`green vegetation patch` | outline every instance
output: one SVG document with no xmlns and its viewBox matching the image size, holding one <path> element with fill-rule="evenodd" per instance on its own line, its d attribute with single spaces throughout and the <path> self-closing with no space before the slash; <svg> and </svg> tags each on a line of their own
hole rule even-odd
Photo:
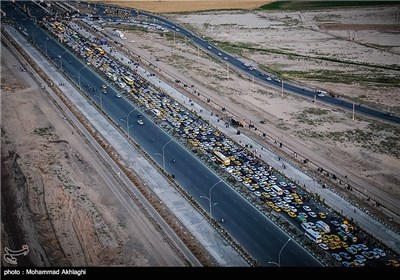
<svg viewBox="0 0 400 280">
<path fill-rule="evenodd" d="M 241 54 L 245 50 L 250 52 L 269 53 L 273 54 L 286 55 L 290 59 L 305 59 L 309 60 L 311 59 L 317 61 L 325 61 L 344 64 L 347 65 L 354 65 L 366 67 L 370 67 L 376 69 L 382 69 L 389 70 L 400 71 L 400 65 L 393 64 L 391 65 L 380 65 L 372 63 L 361 62 L 344 59 L 341 59 L 333 57 L 329 57 L 321 55 L 313 56 L 305 55 L 279 49 L 265 48 L 256 47 L 252 44 L 239 42 L 237 43 L 233 43 L 225 41 L 214 41 L 214 44 L 218 45 L 222 49 L 229 52 L 237 54 Z M 391 79 L 382 78 L 381 80 L 386 83 L 391 81 Z"/>
<path fill-rule="evenodd" d="M 304 123 L 308 125 L 314 126 L 319 125 L 326 122 L 330 122 L 330 123 L 334 120 L 332 117 L 328 116 L 323 117 L 321 116 L 326 115 L 331 111 L 322 109 L 316 108 L 309 108 L 302 111 L 303 112 L 293 114 L 298 122 Z"/>
<path fill-rule="evenodd" d="M 347 143 L 351 143 L 373 152 L 390 155 L 398 159 L 400 158 L 400 129 L 392 125 L 377 122 L 369 124 L 366 129 L 348 129 L 343 131 L 325 132 L 317 132 L 310 129 L 303 129 L 296 132 L 297 135 L 302 139 L 312 138 L 322 140 L 320 141 L 329 140 L 345 144 Z"/>
<path fill-rule="evenodd" d="M 316 9 L 335 8 L 339 8 L 367 6 L 386 5 L 384 6 L 400 5 L 399 1 L 277 1 L 261 6 L 260 9 L 263 10 L 307 10 Z"/>
<path fill-rule="evenodd" d="M 34 129 L 34 133 L 41 136 L 45 136 L 52 135 L 51 128 L 49 127 L 45 127 L 43 128 L 36 128 Z"/>
</svg>

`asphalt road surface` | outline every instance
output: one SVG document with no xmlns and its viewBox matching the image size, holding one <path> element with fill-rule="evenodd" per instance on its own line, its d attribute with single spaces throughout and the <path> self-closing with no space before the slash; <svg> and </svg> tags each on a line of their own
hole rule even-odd
<svg viewBox="0 0 400 280">
<path fill-rule="evenodd" d="M 229 185 L 221 182 L 212 189 L 212 202 L 219 203 L 212 208 L 212 214 L 215 219 L 224 219 L 223 226 L 232 237 L 240 243 L 245 250 L 263 266 L 275 266 L 271 262 L 277 263 L 279 254 L 289 237 L 273 223 L 232 189 Z M 175 141 L 168 142 L 172 138 L 143 114 L 144 125 L 138 125 L 137 120 L 137 115 L 135 111 L 129 115 L 130 135 L 142 148 L 162 166 L 165 158 L 166 171 L 175 175 L 175 179 L 204 209 L 209 210 L 209 201 L 200 196 L 208 197 L 210 188 L 221 179 L 216 174 L 205 166 L 182 146 Z M 106 94 L 101 93 L 101 86 L 108 83 L 94 72 L 83 62 L 78 59 L 74 54 L 52 39 L 50 35 L 35 25 L 33 20 L 27 19 L 20 11 L 9 8 L 9 3 L 2 5 L 2 10 L 7 11 L 7 16 L 16 16 L 17 24 L 30 35 L 33 42 L 53 59 L 54 63 L 79 86 L 79 80 L 83 92 L 92 100 L 102 107 L 109 117 L 126 129 L 126 122 L 120 120 L 125 118 L 134 110 L 141 112 L 123 98 L 116 98 L 117 93 L 113 88 L 109 87 Z M 294 241 L 290 241 L 281 252 L 280 261 L 280 266 L 321 266 L 320 262 Z M 35 12 L 35 7 L 31 7 L 31 12 L 39 19 Z M 172 163 L 172 157 L 177 161 Z"/>
<path fill-rule="evenodd" d="M 267 77 L 271 77 L 270 74 L 257 69 L 250 70 L 249 67 L 245 66 L 243 61 L 216 47 L 205 40 L 186 29 L 163 17 L 140 11 L 140 15 L 148 17 L 148 22 L 153 22 L 174 32 L 180 33 L 181 35 L 185 36 L 204 50 L 210 53 L 234 67 L 249 76 L 250 78 L 255 79 L 263 84 L 272 86 L 278 89 L 282 89 L 282 83 L 273 79 L 267 81 Z M 302 86 L 296 85 L 294 82 L 283 82 L 283 88 L 285 92 L 291 93 L 319 101 L 337 107 L 347 110 L 353 111 L 357 113 L 383 120 L 396 123 L 400 123 L 400 117 L 387 112 L 380 111 L 361 104 L 353 104 L 353 102 L 344 99 L 331 96 L 327 94 L 320 96 L 312 89 L 308 89 Z M 110 17 L 103 13 L 105 6 L 98 4 L 97 7 L 97 15 L 100 15 L 105 18 Z M 131 14 L 132 17 L 137 17 L 137 12 L 132 9 Z M 227 60 L 224 59 L 226 56 Z M 117 19 L 117 17 L 112 18 Z"/>
</svg>

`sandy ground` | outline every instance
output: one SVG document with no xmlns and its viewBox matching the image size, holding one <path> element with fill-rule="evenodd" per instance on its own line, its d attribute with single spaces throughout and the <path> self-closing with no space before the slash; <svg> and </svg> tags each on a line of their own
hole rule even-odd
<svg viewBox="0 0 400 280">
<path fill-rule="evenodd" d="M 117 5 L 125 7 L 135 8 L 146 11 L 157 13 L 183 12 L 198 11 L 206 10 L 237 9 L 251 9 L 256 8 L 262 5 L 270 3 L 272 1 L 248 0 L 214 0 L 208 1 L 204 0 L 200 1 L 196 0 L 186 0 L 182 1 L 164 0 L 159 1 L 149 0 L 140 0 L 138 1 L 99 1 L 101 2 L 109 4 Z"/>
<path fill-rule="evenodd" d="M 20 71 L 20 64 L 3 45 L 1 51 L 1 121 L 1 159 L 2 181 L 1 188 L 2 248 L 20 249 L 23 244 L 28 244 L 30 249 L 28 256 L 18 258 L 19 265 L 26 266 L 185 266 L 184 262 L 164 240 L 162 235 L 148 219 L 133 199 L 127 206 L 112 192 L 111 187 L 123 188 L 116 179 L 116 175 L 111 173 L 79 134 L 64 118 L 62 113 L 26 72 Z M 134 211 L 126 211 L 128 206 Z M 8 266 L 2 258 L 3 265 Z"/>
<path fill-rule="evenodd" d="M 195 86 L 201 93 L 202 100 L 209 98 L 220 107 L 224 107 L 236 118 L 251 121 L 261 130 L 335 175 L 370 197 L 384 203 L 395 213 L 399 213 L 400 181 L 397 175 L 400 171 L 400 129 L 396 126 L 358 116 L 352 121 L 352 114 L 291 95 L 281 95 L 280 91 L 262 87 L 229 71 L 229 77 L 225 64 L 214 59 L 192 47 L 185 39 L 175 37 L 175 44 L 172 36 L 137 30 L 125 31 L 127 45 L 159 67 Z M 375 65 L 391 67 L 394 61 L 399 61 L 398 26 L 393 26 L 395 13 L 390 9 L 374 8 L 374 9 L 340 10 L 326 12 L 284 13 L 244 12 L 211 12 L 170 16 L 222 45 L 227 41 L 287 51 L 304 55 L 301 60 L 280 54 L 243 50 L 239 54 L 260 67 L 266 66 L 289 75 L 297 69 L 302 83 L 324 89 L 355 101 L 396 112 L 400 111 L 400 97 L 398 89 L 398 69 L 381 69 Z M 308 58 L 313 55 L 318 57 L 319 53 L 333 57 L 340 53 L 340 59 L 369 64 L 368 67 Z M 304 79 L 305 74 L 329 71 L 320 82 L 310 78 Z M 328 22 L 337 24 L 334 29 L 320 29 Z M 364 30 L 373 15 L 377 26 L 369 25 L 368 30 Z M 355 79 L 356 74 L 361 77 L 377 76 L 366 81 Z M 350 34 L 352 39 L 337 37 L 335 33 Z M 343 80 L 328 81 L 327 77 L 339 77 Z M 266 120 L 266 125 L 259 124 L 259 120 Z M 346 29 L 350 27 L 358 26 L 358 30 Z M 130 40 L 136 41 L 131 45 Z"/>
</svg>

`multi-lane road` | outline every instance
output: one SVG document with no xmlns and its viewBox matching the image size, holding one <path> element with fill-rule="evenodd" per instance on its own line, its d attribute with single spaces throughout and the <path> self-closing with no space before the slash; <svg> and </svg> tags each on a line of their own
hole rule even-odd
<svg viewBox="0 0 400 280">
<path fill-rule="evenodd" d="M 162 166 L 165 162 L 166 171 L 175 175 L 175 179 L 207 212 L 209 208 L 209 202 L 200 196 L 209 196 L 209 189 L 221 179 L 176 141 L 170 141 L 171 137 L 143 114 L 144 125 L 138 125 L 136 110 L 139 114 L 139 109 L 135 107 L 125 99 L 116 97 L 117 92 L 110 86 L 106 95 L 101 93 L 102 85 L 107 84 L 105 80 L 94 72 L 86 63 L 82 61 L 58 42 L 54 40 L 52 36 L 43 30 L 10 3 L 2 3 L 2 10 L 6 11 L 8 17 L 13 17 L 17 24 L 22 30 L 26 30 L 34 44 L 50 57 L 53 61 L 77 86 L 81 85 L 82 91 L 88 98 L 100 106 L 114 122 L 125 128 L 127 124 L 120 119 L 126 119 L 129 113 L 130 135 L 148 154 Z M 267 266 L 273 265 L 268 262 L 277 262 L 282 247 L 287 242 L 289 237 L 284 232 L 244 199 L 225 182 L 221 182 L 212 189 L 212 200 L 219 203 L 213 209 L 212 214 L 215 219 L 224 219 L 223 226 L 236 241 L 240 243 L 245 250 L 262 265 Z M 321 266 L 320 262 L 294 241 L 287 243 L 280 257 L 281 266 Z M 28 3 L 31 13 L 39 20 L 41 15 L 36 5 Z M 174 163 L 170 162 L 173 157 L 177 161 Z"/>
<path fill-rule="evenodd" d="M 185 36 L 204 50 L 210 53 L 244 73 L 248 76 L 257 80 L 262 84 L 282 89 L 282 83 L 274 79 L 267 80 L 267 77 L 271 77 L 271 75 L 256 68 L 251 69 L 243 64 L 246 64 L 239 59 L 211 44 L 205 40 L 181 26 L 163 17 L 140 11 L 141 16 L 147 16 L 150 23 L 152 19 L 159 25 L 171 31 L 180 33 L 181 35 Z M 309 89 L 303 86 L 297 85 L 293 82 L 286 81 L 283 83 L 283 90 L 286 92 L 299 95 L 308 98 L 317 100 L 333 106 L 352 111 L 354 108 L 354 112 L 368 116 L 395 123 L 400 123 L 400 117 L 391 113 L 378 110 L 358 103 L 356 105 L 351 101 L 341 98 L 334 97 L 328 94 L 324 94 L 324 96 L 319 96 L 314 89 Z M 109 17 L 104 12 L 106 6 L 99 4 L 97 6 L 97 14 L 105 18 Z M 138 14 L 135 10 L 131 10 L 131 16 L 135 18 Z"/>
</svg>

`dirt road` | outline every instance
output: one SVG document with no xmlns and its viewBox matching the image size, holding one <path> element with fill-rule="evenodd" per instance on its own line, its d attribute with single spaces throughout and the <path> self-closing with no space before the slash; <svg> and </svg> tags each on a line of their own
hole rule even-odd
<svg viewBox="0 0 400 280">
<path fill-rule="evenodd" d="M 141 210 L 139 206 L 124 193 L 117 176 L 109 171 L 92 149 L 48 96 L 30 76 L 27 72 L 20 71 L 22 66 L 2 44 L 1 85 L 1 119 L 2 199 L 2 246 L 17 250 L 24 244 L 29 244 L 30 251 L 27 256 L 18 258 L 18 265 L 36 266 L 184 266 L 185 262 L 177 254 L 165 241 L 163 236 Z M 9 265 L 2 259 L 4 267 Z"/>
<path fill-rule="evenodd" d="M 215 59 L 202 52 L 198 53 L 197 48 L 192 46 L 188 40 L 151 32 L 144 32 L 134 28 L 119 26 L 128 39 L 123 43 L 142 57 L 150 60 L 153 65 L 189 85 L 193 85 L 200 95 L 190 95 L 195 99 L 200 99 L 204 104 L 213 105 L 215 112 L 227 119 L 232 115 L 256 126 L 258 130 L 251 129 L 251 133 L 261 141 L 265 140 L 260 135 L 261 131 L 271 138 L 283 143 L 284 148 L 289 147 L 292 152 L 284 154 L 323 181 L 324 180 L 353 199 L 354 195 L 358 196 L 358 203 L 363 201 L 370 211 L 384 219 L 393 226 L 399 228 L 398 221 L 399 180 L 396 175 L 399 171 L 398 147 L 397 142 L 399 131 L 396 126 L 383 123 L 358 116 L 353 120 L 350 113 L 346 112 L 288 94 L 282 95 L 279 90 L 262 87 L 229 71 L 224 63 L 216 63 Z M 266 36 L 260 36 L 262 32 L 273 32 L 284 35 L 286 31 L 296 32 L 285 25 L 278 25 L 278 30 L 270 30 L 269 22 L 274 20 L 278 23 L 283 15 L 276 13 L 268 16 L 268 21 L 257 14 L 236 12 L 210 12 L 195 14 L 170 16 L 184 24 L 191 24 L 193 28 L 213 38 L 224 37 L 221 44 L 235 38 L 240 35 L 247 40 L 264 40 Z M 369 92 L 355 83 L 345 86 L 339 84 L 340 90 L 349 89 L 361 91 L 368 96 L 377 95 L 376 87 L 369 87 Z M 354 11 L 344 19 L 354 21 L 355 17 L 362 23 L 368 11 L 362 12 Z M 391 102 L 390 91 L 379 92 L 380 103 L 384 104 Z M 282 56 L 274 54 L 274 61 L 287 65 L 287 60 Z M 240 24 L 246 27 L 233 29 L 237 16 L 243 19 Z M 252 57 L 252 63 L 258 62 L 257 53 L 253 51 L 245 56 Z M 300 159 L 308 158 L 313 164 L 304 165 Z M 322 167 L 330 173 L 318 172 L 316 166 Z M 322 39 L 326 50 L 334 48 Z M 305 43 L 299 46 L 299 53 L 309 42 L 304 39 Z M 322 86 L 322 83 L 307 81 L 314 86 Z M 364 54 L 363 45 L 359 44 L 359 53 Z M 312 34 L 309 30 L 304 30 L 302 34 Z M 269 44 L 277 44 L 274 40 L 268 40 Z M 252 25 L 261 25 L 260 30 Z M 345 11 L 334 11 L 346 15 Z M 359 55 L 360 59 L 368 59 L 364 56 Z M 250 29 L 256 36 L 250 36 Z M 387 10 L 383 9 L 380 13 L 385 14 Z M 289 65 L 297 65 L 296 60 Z M 220 111 L 224 107 L 227 114 Z M 259 120 L 264 120 L 266 124 L 261 124 Z M 379 34 L 385 39 L 386 34 Z M 313 13 L 311 19 L 317 18 Z M 214 23 L 209 29 L 208 24 Z M 288 40 L 287 36 L 279 35 Z M 336 176 L 334 181 L 332 173 Z"/>
</svg>

